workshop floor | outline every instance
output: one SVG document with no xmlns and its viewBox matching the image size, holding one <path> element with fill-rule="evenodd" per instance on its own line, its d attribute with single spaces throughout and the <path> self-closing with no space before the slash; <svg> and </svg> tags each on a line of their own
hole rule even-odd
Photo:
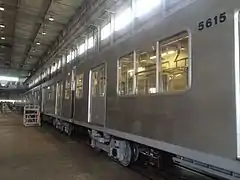
<svg viewBox="0 0 240 180">
<path fill-rule="evenodd" d="M 122 167 L 107 157 L 106 154 L 94 151 L 83 143 L 76 141 L 48 126 L 40 127 L 31 127 L 27 128 L 23 127 L 21 116 L 11 113 L 4 115 L 0 114 L 0 180 L 18 180 L 22 179 L 27 180 L 145 180 L 145 178 L 127 168 Z"/>
</svg>

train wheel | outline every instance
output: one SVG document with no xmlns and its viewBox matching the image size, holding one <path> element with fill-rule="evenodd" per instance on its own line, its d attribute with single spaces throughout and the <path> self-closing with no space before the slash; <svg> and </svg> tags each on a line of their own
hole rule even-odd
<svg viewBox="0 0 240 180">
<path fill-rule="evenodd" d="M 73 131 L 73 127 L 72 124 L 68 123 L 65 128 L 65 131 L 68 136 L 72 136 L 71 135 Z"/>
<path fill-rule="evenodd" d="M 52 123 L 53 127 L 57 128 L 56 127 L 56 119 L 53 119 Z"/>
<path fill-rule="evenodd" d="M 137 144 L 135 143 L 131 143 L 132 153 L 133 154 L 132 157 L 132 162 L 136 162 L 137 161 L 139 157 L 139 152 L 140 154 L 139 149 L 139 148 Z"/>
<path fill-rule="evenodd" d="M 125 146 L 123 153 L 123 158 L 119 160 L 120 164 L 126 167 L 130 165 L 132 161 L 133 156 L 133 152 L 132 150 L 131 143 L 127 141 L 124 143 L 126 143 Z"/>
</svg>

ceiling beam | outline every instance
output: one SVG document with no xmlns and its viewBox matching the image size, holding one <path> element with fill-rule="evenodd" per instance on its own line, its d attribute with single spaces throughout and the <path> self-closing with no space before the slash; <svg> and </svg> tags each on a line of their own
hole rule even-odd
<svg viewBox="0 0 240 180">
<path fill-rule="evenodd" d="M 15 44 L 16 38 L 15 37 L 15 33 L 17 20 L 19 8 L 21 1 L 19 0 L 17 0 L 17 3 L 15 7 L 17 7 L 15 9 L 14 22 L 13 29 L 13 33 L 12 44 Z M 10 68 L 12 66 L 12 62 L 13 56 L 14 52 L 13 54 L 14 50 L 14 45 L 11 49 L 10 58 Z"/>
<path fill-rule="evenodd" d="M 26 11 L 27 8 L 32 8 L 30 7 L 26 7 L 22 9 L 21 8 L 21 4 L 22 3 L 18 4 L 18 12 L 19 16 L 20 16 L 25 20 L 24 22 L 34 21 L 36 23 L 42 23 L 43 19 L 43 18 L 38 16 L 38 13 L 35 12 L 31 10 L 30 11 Z M 7 4 L 3 6 L 8 8 L 3 12 L 9 15 L 13 15 L 15 14 L 13 10 L 17 9 L 16 8 L 14 5 L 15 4 L 8 5 L 10 4 Z M 56 21 L 51 22 L 52 25 L 57 26 L 62 26 L 60 27 L 64 26 L 64 24 L 60 22 Z M 67 18 L 63 15 L 65 14 L 58 14 L 56 13 L 52 14 L 52 13 L 50 14 L 56 16 L 61 17 L 61 19 L 67 20 Z M 21 0 L 17 0 L 19 1 L 21 2 Z M 38 10 L 37 8 L 36 10 Z"/>
<path fill-rule="evenodd" d="M 86 29 L 87 21 L 88 23 L 91 19 L 95 19 L 98 18 L 99 12 L 101 12 L 105 10 L 104 4 L 109 0 L 86 0 L 82 6 L 80 6 L 80 7 L 74 16 L 70 21 L 66 27 L 60 34 L 53 45 L 49 50 L 50 51 L 46 51 L 42 58 L 39 60 L 43 63 L 36 63 L 35 67 L 36 71 L 32 73 L 32 75 L 37 72 L 45 65 L 52 63 L 52 62 L 47 61 L 50 59 L 54 57 L 59 51 L 64 50 L 69 43 L 73 41 L 79 33 Z"/>
<path fill-rule="evenodd" d="M 16 36 L 14 37 L 17 43 L 15 44 L 22 44 L 31 46 L 35 44 L 34 43 L 31 39 L 19 37 Z M 41 46 L 49 46 L 50 44 L 51 43 L 41 42 Z"/>
<path fill-rule="evenodd" d="M 32 46 L 33 43 L 34 44 L 37 37 L 41 28 L 42 24 L 46 18 L 46 16 L 48 13 L 51 6 L 53 2 L 53 0 L 48 0 L 47 5 L 44 11 L 41 23 L 39 23 L 38 28 L 37 26 L 35 33 L 34 31 L 32 39 L 32 43 L 31 45 L 28 45 L 27 49 L 25 54 L 29 54 L 31 50 Z M 23 67 L 26 61 L 26 59 L 24 59 L 23 63 L 22 61 L 21 67 Z"/>
</svg>

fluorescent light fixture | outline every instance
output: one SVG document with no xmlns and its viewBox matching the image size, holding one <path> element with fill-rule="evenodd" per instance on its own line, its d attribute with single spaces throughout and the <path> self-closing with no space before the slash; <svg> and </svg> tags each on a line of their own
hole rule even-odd
<svg viewBox="0 0 240 180">
<path fill-rule="evenodd" d="M 134 70 L 132 69 L 127 72 L 130 73 L 134 72 Z"/>
<path fill-rule="evenodd" d="M 157 56 L 153 56 L 149 58 L 152 60 L 157 58 L 155 57 Z"/>
<path fill-rule="evenodd" d="M 78 55 L 80 55 L 84 53 L 85 51 L 85 43 L 81 44 L 78 48 Z"/>
<path fill-rule="evenodd" d="M 160 55 L 163 57 L 169 55 L 171 55 L 175 53 L 177 51 L 171 50 L 166 52 L 165 52 Z"/>
<path fill-rule="evenodd" d="M 19 80 L 19 78 L 15 77 L 1 76 L 0 77 L 0 81 L 13 81 L 18 82 Z"/>
<path fill-rule="evenodd" d="M 137 71 L 140 72 L 145 71 L 145 68 L 143 67 L 138 67 Z"/>
<path fill-rule="evenodd" d="M 2 36 L 1 39 L 3 40 L 7 39 L 6 38 Z"/>
<path fill-rule="evenodd" d="M 173 54 L 177 51 L 172 50 L 168 51 L 168 55 L 169 55 Z"/>
<path fill-rule="evenodd" d="M 56 20 L 52 17 L 49 17 L 48 19 L 49 21 L 53 21 Z"/>
<path fill-rule="evenodd" d="M 111 34 L 111 24 L 109 23 L 103 27 L 101 31 L 101 40 L 103 40 L 110 36 Z"/>
<path fill-rule="evenodd" d="M 136 3 L 136 11 L 135 15 L 136 17 L 140 17 L 146 14 L 158 6 L 159 6 L 162 0 L 138 0 Z"/>
<path fill-rule="evenodd" d="M 137 72 L 140 72 L 145 71 L 145 67 L 138 67 Z M 128 70 L 128 73 L 133 73 L 134 71 L 135 70 L 132 69 Z"/>
<path fill-rule="evenodd" d="M 160 55 L 163 57 L 167 55 L 168 54 L 165 52 Z"/>
<path fill-rule="evenodd" d="M 0 11 L 4 11 L 6 9 L 4 7 L 0 7 Z"/>
<path fill-rule="evenodd" d="M 36 42 L 37 45 L 40 45 L 40 42 Z"/>
<path fill-rule="evenodd" d="M 87 42 L 88 45 L 88 49 L 91 49 L 94 45 L 94 41 L 93 36 L 89 38 Z"/>
<path fill-rule="evenodd" d="M 183 76 L 181 75 L 183 74 L 178 74 L 174 76 L 177 78 Z"/>
<path fill-rule="evenodd" d="M 131 7 L 129 7 L 120 14 L 118 15 L 117 16 L 115 20 L 115 31 L 118 31 L 124 28 L 132 22 L 133 18 L 132 14 L 132 10 Z"/>
<path fill-rule="evenodd" d="M 0 23 L 0 28 L 5 28 L 5 25 L 1 24 Z"/>
</svg>

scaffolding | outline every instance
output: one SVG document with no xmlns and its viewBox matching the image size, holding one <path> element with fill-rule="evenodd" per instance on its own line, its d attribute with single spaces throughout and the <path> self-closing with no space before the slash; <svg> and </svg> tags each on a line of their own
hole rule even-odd
<svg viewBox="0 0 240 180">
<path fill-rule="evenodd" d="M 25 127 L 37 126 L 41 126 L 40 115 L 40 109 L 39 105 L 25 105 L 24 108 L 23 123 Z"/>
</svg>

